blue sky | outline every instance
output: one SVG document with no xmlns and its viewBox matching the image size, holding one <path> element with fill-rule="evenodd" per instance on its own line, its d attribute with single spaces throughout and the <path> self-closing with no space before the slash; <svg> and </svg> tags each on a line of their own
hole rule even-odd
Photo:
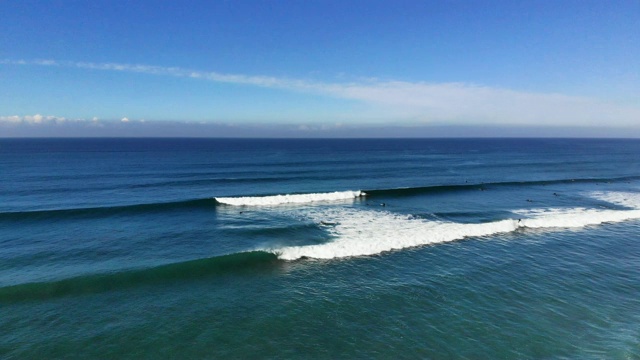
<svg viewBox="0 0 640 360">
<path fill-rule="evenodd" d="M 343 131 L 384 136 L 390 128 L 405 129 L 407 134 L 429 135 L 429 129 L 456 128 L 455 134 L 473 136 L 479 127 L 492 128 L 492 135 L 526 135 L 538 127 L 545 134 L 569 135 L 597 134 L 640 136 L 640 3 L 636 1 L 174 1 L 2 1 L 0 9 L 0 136 L 54 136 L 172 135 L 180 128 L 182 136 L 227 134 L 220 129 L 235 129 L 232 135 L 337 136 Z"/>
</svg>

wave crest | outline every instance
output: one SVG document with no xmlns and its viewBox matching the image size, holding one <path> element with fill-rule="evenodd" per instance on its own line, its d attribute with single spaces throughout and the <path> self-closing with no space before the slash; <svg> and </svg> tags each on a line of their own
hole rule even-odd
<svg viewBox="0 0 640 360">
<path fill-rule="evenodd" d="M 290 204 L 299 204 L 324 201 L 330 201 L 354 199 L 366 195 L 363 191 L 338 191 L 337 192 L 300 194 L 291 194 L 267 196 L 237 197 L 215 197 L 216 201 L 222 204 L 236 206 L 270 206 Z"/>
</svg>

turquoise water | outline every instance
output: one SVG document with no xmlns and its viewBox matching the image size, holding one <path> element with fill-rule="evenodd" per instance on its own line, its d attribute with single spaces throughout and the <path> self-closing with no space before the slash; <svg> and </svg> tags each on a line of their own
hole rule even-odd
<svg viewBox="0 0 640 360">
<path fill-rule="evenodd" d="M 517 358 L 640 359 L 640 174 L 640 140 L 503 140 L 293 140 L 148 139 L 0 140 L 0 357 L 11 358 Z"/>
</svg>

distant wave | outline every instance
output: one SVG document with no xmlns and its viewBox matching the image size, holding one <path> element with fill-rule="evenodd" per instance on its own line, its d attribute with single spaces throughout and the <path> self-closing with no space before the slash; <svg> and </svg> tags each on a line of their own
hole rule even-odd
<svg viewBox="0 0 640 360">
<path fill-rule="evenodd" d="M 342 191 L 340 192 L 319 193 L 301 194 L 291 194 L 267 196 L 241 197 L 222 197 L 214 198 L 221 204 L 237 206 L 269 206 L 289 204 L 298 204 L 315 202 L 328 201 L 344 200 L 356 198 L 367 195 L 361 191 Z"/>
<path fill-rule="evenodd" d="M 114 290 L 148 284 L 160 283 L 234 273 L 245 271 L 259 271 L 269 268 L 273 268 L 279 261 L 273 253 L 258 251 L 237 253 L 215 257 L 170 264 L 150 268 L 131 270 L 113 273 L 88 275 L 47 282 L 35 282 L 3 287 L 0 287 L 0 303 L 51 298 L 73 294 L 92 293 Z"/>
<path fill-rule="evenodd" d="M 461 223 L 425 220 L 411 216 L 395 214 L 387 211 L 364 210 L 355 208 L 335 208 L 311 209 L 305 215 L 310 219 L 318 223 L 332 224 L 327 228 L 334 240 L 323 244 L 285 247 L 270 250 L 282 260 L 294 260 L 302 258 L 330 259 L 348 257 L 374 255 L 389 251 L 419 246 L 448 242 L 471 237 L 489 236 L 528 228 L 549 229 L 578 228 L 606 223 L 640 219 L 640 203 L 638 194 L 629 194 L 625 197 L 619 193 L 615 195 L 601 195 L 600 198 L 625 198 L 636 197 L 635 203 L 627 201 L 627 205 L 634 205 L 632 210 L 591 209 L 581 208 L 522 210 L 514 211 L 515 218 L 483 223 Z"/>
</svg>

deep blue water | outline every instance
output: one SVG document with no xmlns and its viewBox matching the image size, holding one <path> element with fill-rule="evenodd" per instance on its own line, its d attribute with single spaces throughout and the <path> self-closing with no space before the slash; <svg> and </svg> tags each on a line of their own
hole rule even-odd
<svg viewBox="0 0 640 360">
<path fill-rule="evenodd" d="M 579 139 L 435 139 L 301 140 L 211 139 L 0 139 L 0 358 L 196 358 L 518 358 L 621 359 L 640 358 L 640 140 Z"/>
</svg>

